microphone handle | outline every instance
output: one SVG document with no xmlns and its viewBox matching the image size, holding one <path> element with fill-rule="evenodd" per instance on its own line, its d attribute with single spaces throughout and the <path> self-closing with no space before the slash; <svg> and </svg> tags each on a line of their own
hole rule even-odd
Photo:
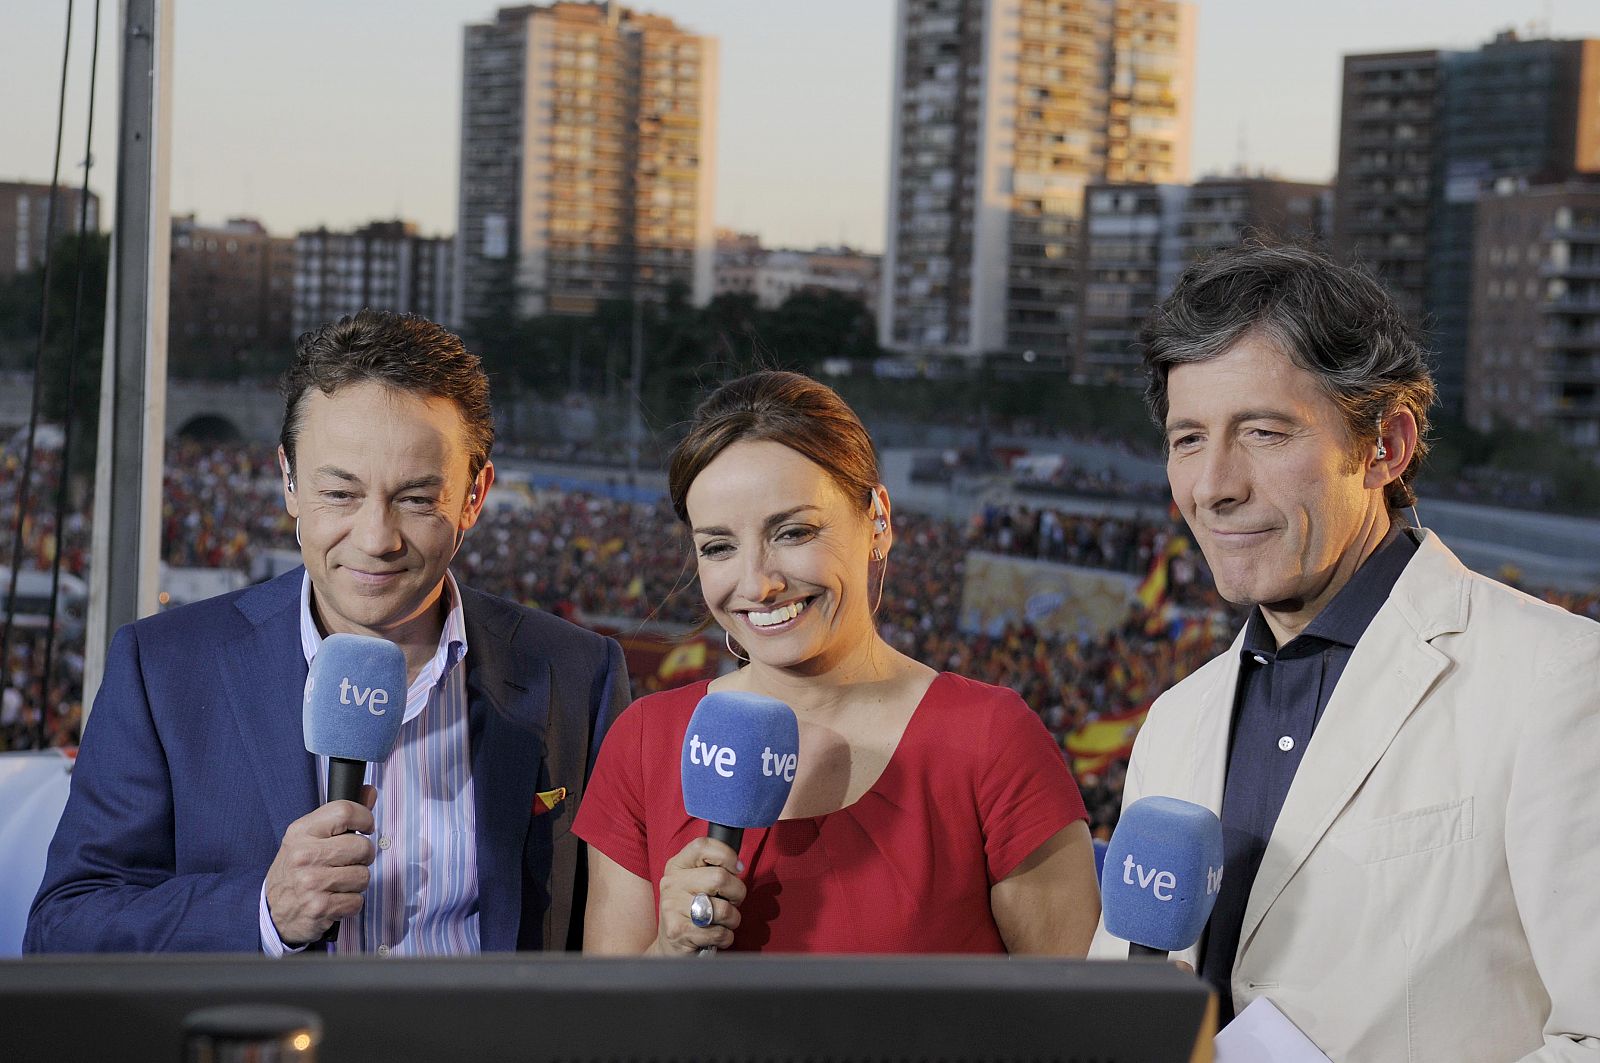
<svg viewBox="0 0 1600 1063">
<path fill-rule="evenodd" d="M 737 853 L 742 842 L 743 828 L 727 826 L 711 822 L 708 826 L 707 837 L 725 843 Z"/>
<path fill-rule="evenodd" d="M 707 837 L 725 843 L 737 853 L 741 845 L 744 829 L 740 827 L 733 827 L 715 823 L 708 823 Z M 697 955 L 703 957 L 714 955 L 718 952 L 717 947 L 708 946 L 700 949 Z"/>
<path fill-rule="evenodd" d="M 367 761 L 330 756 L 328 762 L 328 774 L 327 801 L 346 800 L 360 802 L 360 790 L 364 780 Z"/>
<path fill-rule="evenodd" d="M 1168 960 L 1170 955 L 1167 951 L 1154 948 L 1134 942 L 1129 945 L 1129 959 L 1157 959 L 1163 961 Z"/>
<path fill-rule="evenodd" d="M 327 801 L 346 800 L 359 802 L 366 769 L 367 761 L 329 756 L 328 761 Z M 332 943 L 338 940 L 339 922 L 334 922 L 322 938 L 321 942 Z"/>
</svg>

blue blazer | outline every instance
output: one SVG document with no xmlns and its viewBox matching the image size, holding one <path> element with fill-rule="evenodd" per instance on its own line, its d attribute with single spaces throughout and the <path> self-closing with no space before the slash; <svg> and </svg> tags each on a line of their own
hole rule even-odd
<svg viewBox="0 0 1600 1063">
<path fill-rule="evenodd" d="M 75 767 L 69 800 L 49 850 L 44 880 L 28 917 L 25 952 L 259 951 L 258 893 L 289 823 L 318 807 L 316 760 L 304 747 L 301 703 L 307 668 L 298 633 L 302 568 L 269 582 L 125 625 L 116 633 Z M 481 945 L 484 951 L 577 948 L 581 943 L 585 866 L 582 845 L 569 829 L 603 734 L 629 699 L 629 683 L 619 644 L 552 616 L 462 587 L 472 765 L 476 806 Z M 535 793 L 566 787 L 566 801 L 544 814 L 535 814 Z"/>
</svg>

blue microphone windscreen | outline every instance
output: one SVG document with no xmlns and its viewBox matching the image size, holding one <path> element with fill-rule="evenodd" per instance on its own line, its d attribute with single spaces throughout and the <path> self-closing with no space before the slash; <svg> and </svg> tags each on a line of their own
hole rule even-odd
<svg viewBox="0 0 1600 1063">
<path fill-rule="evenodd" d="M 306 748 L 314 754 L 379 763 L 387 759 L 395 744 L 406 708 L 407 675 L 403 651 L 395 643 L 376 637 L 335 633 L 324 640 L 312 662 L 304 690 L 303 723 Z"/>
<path fill-rule="evenodd" d="M 1181 952 L 1197 942 L 1215 903 L 1223 872 L 1223 844 L 1221 823 L 1211 810 L 1183 800 L 1160 796 L 1143 798 L 1124 809 L 1106 852 L 1101 879 L 1102 909 L 1106 930 L 1121 939 L 1166 952 Z"/>
<path fill-rule="evenodd" d="M 692 817 L 729 827 L 747 828 L 768 827 L 777 822 L 792 787 L 798 760 L 798 724 L 792 709 L 778 700 L 746 692 L 714 692 L 703 696 L 690 719 L 681 756 L 681 774 L 685 808 Z"/>
</svg>

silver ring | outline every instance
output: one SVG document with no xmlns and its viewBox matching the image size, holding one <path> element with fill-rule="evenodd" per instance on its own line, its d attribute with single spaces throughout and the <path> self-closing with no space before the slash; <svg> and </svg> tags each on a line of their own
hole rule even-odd
<svg viewBox="0 0 1600 1063">
<path fill-rule="evenodd" d="M 693 898 L 689 907 L 689 919 L 696 927 L 703 928 L 711 926 L 714 920 L 714 911 L 711 899 L 706 893 L 697 893 Z"/>
</svg>

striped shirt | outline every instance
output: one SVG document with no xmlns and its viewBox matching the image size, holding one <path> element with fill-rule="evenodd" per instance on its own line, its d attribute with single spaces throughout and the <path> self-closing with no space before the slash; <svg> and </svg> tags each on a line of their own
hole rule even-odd
<svg viewBox="0 0 1600 1063">
<path fill-rule="evenodd" d="M 453 576 L 446 572 L 445 593 L 450 606 L 435 654 L 408 687 L 405 713 L 396 746 L 386 762 L 369 764 L 366 781 L 379 791 L 374 812 L 376 857 L 361 913 L 342 921 L 335 952 L 392 955 L 470 954 L 480 952 L 475 800 L 471 769 L 465 659 L 468 650 L 461 599 Z M 309 666 L 323 642 L 312 615 L 308 575 L 302 581 L 300 628 L 302 647 Z M 271 921 L 263 885 L 260 913 L 263 951 L 272 956 L 300 950 L 284 947 Z M 318 790 L 326 800 L 326 758 L 318 757 Z"/>
</svg>

